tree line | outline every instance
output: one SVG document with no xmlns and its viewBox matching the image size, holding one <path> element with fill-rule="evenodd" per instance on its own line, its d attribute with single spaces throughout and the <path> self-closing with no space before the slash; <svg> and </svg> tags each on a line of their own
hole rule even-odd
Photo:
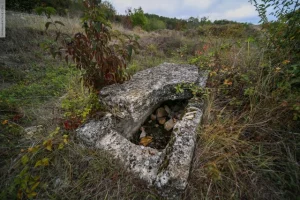
<svg viewBox="0 0 300 200">
<path fill-rule="evenodd" d="M 94 0 L 97 4 L 101 5 L 102 12 L 107 19 L 113 22 L 117 22 L 123 24 L 124 27 L 128 28 L 132 28 L 138 26 L 147 31 L 159 30 L 159 29 L 182 30 L 191 29 L 196 28 L 202 25 L 211 24 L 223 25 L 228 24 L 237 24 L 238 22 L 227 20 L 225 19 L 212 21 L 207 17 L 198 18 L 196 17 L 191 17 L 187 19 L 182 19 L 172 18 L 161 16 L 154 14 L 145 13 L 141 7 L 132 9 L 130 8 L 125 11 L 126 13 L 125 15 L 117 14 L 116 10 L 112 4 L 108 1 Z M 32 12 L 35 7 L 43 6 L 48 7 L 52 7 L 56 10 L 59 15 L 73 14 L 77 14 L 82 12 L 83 8 L 82 0 L 11 0 L 7 2 L 7 9 L 12 10 L 24 12 Z"/>
</svg>

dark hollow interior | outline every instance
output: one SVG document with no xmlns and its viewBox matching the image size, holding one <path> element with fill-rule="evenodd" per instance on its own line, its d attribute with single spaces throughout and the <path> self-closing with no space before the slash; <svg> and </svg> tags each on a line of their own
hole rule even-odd
<svg viewBox="0 0 300 200">
<path fill-rule="evenodd" d="M 150 115 L 142 125 L 140 126 L 144 128 L 144 129 L 147 134 L 146 136 L 152 136 L 152 141 L 146 146 L 149 147 L 154 148 L 160 150 L 164 149 L 167 145 L 171 137 L 171 136 L 173 129 L 172 129 L 168 131 L 163 127 L 165 126 L 161 124 L 156 120 L 151 120 L 151 115 Z M 170 120 L 171 118 L 175 120 L 176 121 L 181 120 L 182 117 L 184 113 L 184 110 L 188 102 L 188 100 L 177 100 L 171 101 L 172 100 L 164 102 L 151 114 L 155 114 L 156 114 L 157 109 L 165 106 L 166 105 L 169 107 L 172 112 L 172 115 L 166 116 L 166 121 Z M 140 136 L 142 132 L 140 128 L 133 136 L 130 141 L 135 144 L 140 145 L 141 141 Z"/>
</svg>

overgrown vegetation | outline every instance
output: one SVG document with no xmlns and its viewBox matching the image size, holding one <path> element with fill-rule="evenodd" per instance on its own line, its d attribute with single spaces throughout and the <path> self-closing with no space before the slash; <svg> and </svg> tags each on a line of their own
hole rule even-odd
<svg viewBox="0 0 300 200">
<path fill-rule="evenodd" d="M 85 34 L 80 33 L 76 33 L 74 37 L 67 36 L 63 38 L 62 46 L 56 47 L 58 41 L 61 33 L 58 27 L 60 25 L 65 26 L 61 21 L 50 21 L 45 24 L 47 30 L 51 24 L 57 28 L 55 41 L 51 42 L 50 45 L 46 44 L 46 49 L 49 49 L 54 58 L 58 55 L 60 57 L 64 56 L 68 64 L 69 56 L 75 64 L 76 68 L 82 71 L 82 78 L 85 85 L 94 89 L 99 89 L 106 85 L 114 83 L 121 83 L 130 78 L 126 73 L 127 63 L 130 61 L 133 51 L 136 52 L 139 45 L 137 42 L 137 37 L 126 35 L 119 32 L 112 32 L 110 23 L 104 18 L 102 4 L 98 5 L 96 1 L 91 0 L 83 2 L 85 10 L 82 18 Z M 35 10 L 40 14 L 44 13 L 50 20 L 52 14 L 54 14 L 53 8 L 49 7 L 39 7 Z"/>
<path fill-rule="evenodd" d="M 188 196 L 197 199 L 213 199 L 217 197 L 223 199 L 299 199 L 299 177 L 300 173 L 299 164 L 299 129 L 300 125 L 298 116 L 299 98 L 299 65 L 298 52 L 288 41 L 298 38 L 293 30 L 297 29 L 297 25 L 283 20 L 287 15 L 293 19 L 297 18 L 295 10 L 299 10 L 299 4 L 292 1 L 285 1 L 283 5 L 278 5 L 278 1 L 265 1 L 262 5 L 255 3 L 260 13 L 265 15 L 267 6 L 275 6 L 274 10 L 279 20 L 275 22 L 268 22 L 264 17 L 265 38 L 248 39 L 242 46 L 239 42 L 208 43 L 190 62 L 210 71 L 210 80 L 208 85 L 206 118 L 200 137 L 198 149 L 193 170 L 194 175 Z M 198 186 L 199 181 L 205 185 Z M 197 194 L 196 190 L 201 191 L 199 196 Z"/>
<path fill-rule="evenodd" d="M 206 18 L 201 20 L 190 18 L 188 22 L 146 14 L 148 24 L 153 23 L 150 27 L 144 26 L 146 30 L 158 29 L 154 33 L 137 29 L 129 30 L 123 28 L 123 24 L 112 24 L 112 28 L 126 34 L 139 35 L 141 49 L 140 54 L 132 54 L 133 60 L 126 62 L 128 75 L 164 62 L 188 63 L 196 65 L 201 69 L 209 70 L 210 78 L 207 87 L 204 91 L 198 91 L 196 87 L 191 88 L 195 94 L 203 94 L 206 101 L 206 108 L 203 126 L 199 132 L 199 140 L 194 159 L 188 188 L 182 198 L 187 199 L 296 199 L 300 197 L 299 178 L 300 174 L 299 163 L 300 120 L 299 77 L 299 5 L 292 1 L 286 1 L 276 7 L 277 0 L 265 0 L 262 5 L 254 2 L 263 20 L 262 31 L 255 30 L 249 25 L 231 23 L 225 20 L 217 21 L 221 25 L 215 25 Z M 78 19 L 52 17 L 52 24 L 48 24 L 47 34 L 40 35 L 49 19 L 33 15 L 8 15 L 8 37 L 1 44 L 6 50 L 0 67 L 2 83 L 0 93 L 0 138 L 1 152 L 0 157 L 1 199 L 25 199 L 29 198 L 44 199 L 157 199 L 162 198 L 153 190 L 148 188 L 133 175 L 124 171 L 117 161 L 110 158 L 103 152 L 84 148 L 79 145 L 73 132 L 79 125 L 90 118 L 101 118 L 105 109 L 97 99 L 97 92 L 86 87 L 81 77 L 85 75 L 85 80 L 92 81 L 93 77 L 83 73 L 80 59 L 76 68 L 71 58 L 67 67 L 65 61 L 53 60 L 47 52 L 41 50 L 40 44 L 52 44 L 58 33 L 54 25 L 59 27 L 61 34 L 74 35 L 79 32 L 86 32 L 80 35 L 80 40 L 72 37 L 68 40 L 58 40 L 58 45 L 65 41 L 82 44 L 81 39 L 95 38 L 98 34 L 115 34 L 103 20 L 118 20 L 118 16 L 110 15 L 114 12 L 111 5 L 101 8 L 101 19 L 86 13 L 86 21 L 90 20 L 83 29 Z M 274 11 L 279 20 L 273 21 L 267 20 L 265 12 L 268 5 L 275 6 Z M 42 130 L 30 135 L 24 128 L 34 125 L 42 125 Z M 105 35 L 103 51 L 116 40 L 108 40 Z M 95 70 L 95 66 L 89 61 L 85 66 Z M 185 31 L 159 30 L 165 28 Z M 25 18 L 27 25 L 22 21 L 21 17 Z M 70 50 L 78 50 L 74 45 Z M 101 87 L 106 84 L 95 83 Z M 91 49 L 87 53 L 94 54 Z M 158 23 L 160 28 L 154 28 Z"/>
</svg>

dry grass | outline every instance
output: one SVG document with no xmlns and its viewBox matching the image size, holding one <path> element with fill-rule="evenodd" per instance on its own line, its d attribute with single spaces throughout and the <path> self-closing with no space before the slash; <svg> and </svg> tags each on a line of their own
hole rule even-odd
<svg viewBox="0 0 300 200">
<path fill-rule="evenodd" d="M 252 42 L 248 45 L 247 40 L 242 43 L 222 38 L 206 38 L 210 48 L 219 53 L 210 62 L 208 69 L 215 74 L 211 76 L 206 93 L 206 107 L 203 126 L 199 132 L 199 140 L 191 173 L 190 183 L 184 197 L 186 199 L 296 199 L 300 197 L 299 178 L 300 173 L 299 156 L 299 121 L 294 121 L 290 108 L 282 105 L 281 100 L 270 91 L 274 90 L 274 81 L 278 74 L 274 72 L 273 66 L 269 66 L 271 70 L 267 72 L 263 49 L 259 48 L 257 44 Z M 244 86 L 253 88 L 253 95 L 246 96 Z M 232 80 L 229 85 L 225 85 L 225 80 Z M 291 104 L 298 101 L 292 97 Z M 243 81 L 240 77 L 248 77 Z"/>
<path fill-rule="evenodd" d="M 34 165 L 34 164 L 38 159 L 46 157 L 50 158 L 50 166 L 34 169 L 33 167 L 29 173 L 32 176 L 39 176 L 40 184 L 36 198 L 39 199 L 158 199 L 158 195 L 154 192 L 147 188 L 146 184 L 142 182 L 132 174 L 130 174 L 123 169 L 117 160 L 113 159 L 107 154 L 98 150 L 88 149 L 76 143 L 71 142 L 61 150 L 54 150 L 48 153 L 41 150 L 34 154 L 30 154 L 30 161 L 26 166 Z M 17 162 L 12 162 L 9 168 L 9 172 L 1 177 L 2 182 L 0 187 L 7 190 L 9 186 L 14 185 L 14 179 L 18 176 L 20 176 L 19 171 L 14 171 L 14 169 L 23 168 L 20 160 Z M 1 199 L 15 199 L 16 197 L 18 187 L 12 189 L 12 191 L 6 190 L 7 193 L 2 193 Z M 43 141 L 45 138 L 37 136 L 33 141 L 32 139 L 33 144 L 38 144 L 38 141 Z M 26 145 L 21 148 L 26 149 Z"/>
<path fill-rule="evenodd" d="M 299 165 L 297 162 L 297 145 L 299 148 L 299 133 L 278 132 L 269 122 L 273 120 L 271 119 L 264 121 L 258 118 L 249 121 L 245 119 L 252 115 L 248 112 L 237 115 L 225 107 L 218 107 L 220 104 L 219 99 L 209 98 L 209 106 L 205 116 L 205 123 L 199 133 L 199 140 L 192 169 L 190 183 L 184 198 L 189 199 L 284 199 L 296 199 L 299 195 Z"/>
<path fill-rule="evenodd" d="M 250 43 L 249 48 L 245 38 L 241 39 L 209 37 L 188 36 L 183 32 L 164 30 L 148 33 L 139 29 L 127 30 L 117 24 L 113 24 L 113 28 L 125 33 L 139 35 L 142 49 L 129 65 L 129 72 L 133 73 L 166 62 L 186 63 L 194 56 L 194 51 L 200 49 L 207 43 L 214 52 L 219 52 L 218 57 L 211 58 L 208 62 L 213 62 L 211 66 L 219 68 L 217 77 L 212 76 L 205 96 L 206 100 L 206 108 L 203 126 L 199 131 L 199 139 L 191 172 L 189 185 L 182 199 L 294 199 L 300 196 L 299 179 L 299 148 L 300 134 L 288 131 L 284 126 L 291 127 L 295 125 L 289 121 L 290 114 L 288 109 L 276 104 L 268 92 L 272 77 L 261 79 L 264 72 L 261 67 L 264 62 L 264 54 L 255 43 Z M 42 148 L 34 154 L 27 152 L 28 148 L 42 143 L 49 138 L 49 133 L 60 125 L 63 114 L 60 97 L 64 94 L 68 95 L 68 91 L 81 89 L 75 72 L 66 73 L 67 83 L 53 77 L 59 76 L 54 71 L 62 69 L 54 67 L 62 62 L 52 60 L 48 54 L 42 51 L 39 46 L 41 42 L 49 37 L 42 34 L 47 18 L 19 13 L 7 13 L 7 38 L 1 41 L 0 57 L 6 70 L 14 68 L 12 79 L 10 75 L 4 82 L 15 84 L 17 89 L 23 87 L 21 91 L 28 91 L 31 85 L 23 82 L 30 80 L 36 82 L 47 79 L 52 79 L 51 84 L 57 83 L 63 86 L 64 90 L 51 98 L 35 102 L 36 95 L 29 93 L 27 98 L 32 98 L 34 103 L 28 104 L 23 100 L 19 101 L 17 111 L 23 113 L 30 113 L 27 122 L 14 123 L 20 128 L 29 124 L 41 124 L 45 125 L 45 131 L 37 134 L 33 137 L 24 137 L 23 133 L 0 139 L 3 151 L 7 153 L 6 157 L 2 161 L 0 171 L 1 180 L 0 187 L 5 189 L 0 198 L 5 199 L 15 199 L 19 188 L 15 181 L 25 167 L 29 167 L 29 173 L 36 176 L 40 176 L 40 184 L 37 190 L 37 199 L 162 199 L 153 189 L 148 187 L 135 176 L 125 171 L 117 160 L 111 158 L 102 151 L 84 148 L 76 139 L 72 131 L 61 131 L 57 137 L 61 137 L 65 134 L 69 134 L 69 143 L 62 149 L 54 149 L 50 152 Z M 249 99 L 245 98 L 239 99 L 235 97 L 241 94 L 240 88 L 230 91 L 228 86 L 221 86 L 225 78 L 230 78 L 240 73 L 248 73 L 254 84 L 257 94 Z M 63 32 L 70 34 L 82 31 L 78 18 L 62 18 L 56 16 L 52 19 L 64 22 Z M 35 162 L 45 157 L 50 159 L 50 165 L 42 168 L 34 168 Z M 30 162 L 26 165 L 22 165 L 20 158 L 25 154 L 30 157 Z M 37 73 L 51 67 L 50 76 L 45 76 Z M 11 146 L 6 146 L 7 139 L 17 141 Z M 79 92 L 79 98 L 86 98 L 87 92 Z M 19 69 L 27 69 L 27 73 L 15 74 Z M 247 101 L 247 104 L 238 104 L 238 100 Z M 1 122 L 10 115 L 1 115 Z M 50 37 L 52 29 L 49 30 Z"/>
</svg>

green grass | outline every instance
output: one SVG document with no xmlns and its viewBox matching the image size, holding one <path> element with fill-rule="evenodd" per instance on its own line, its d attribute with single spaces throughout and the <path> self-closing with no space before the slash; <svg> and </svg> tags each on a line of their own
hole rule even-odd
<svg viewBox="0 0 300 200">
<path fill-rule="evenodd" d="M 32 104 L 36 105 L 44 102 L 45 101 L 54 97 L 60 96 L 64 92 L 65 86 L 68 82 L 68 77 L 73 72 L 66 66 L 57 67 L 53 66 L 40 67 L 34 66 L 36 67 L 32 67 L 31 71 L 26 74 L 24 78 L 23 78 L 14 85 L 6 89 L 0 90 L 0 99 L 14 106 L 18 105 L 19 106 L 23 106 L 25 107 Z"/>
</svg>

